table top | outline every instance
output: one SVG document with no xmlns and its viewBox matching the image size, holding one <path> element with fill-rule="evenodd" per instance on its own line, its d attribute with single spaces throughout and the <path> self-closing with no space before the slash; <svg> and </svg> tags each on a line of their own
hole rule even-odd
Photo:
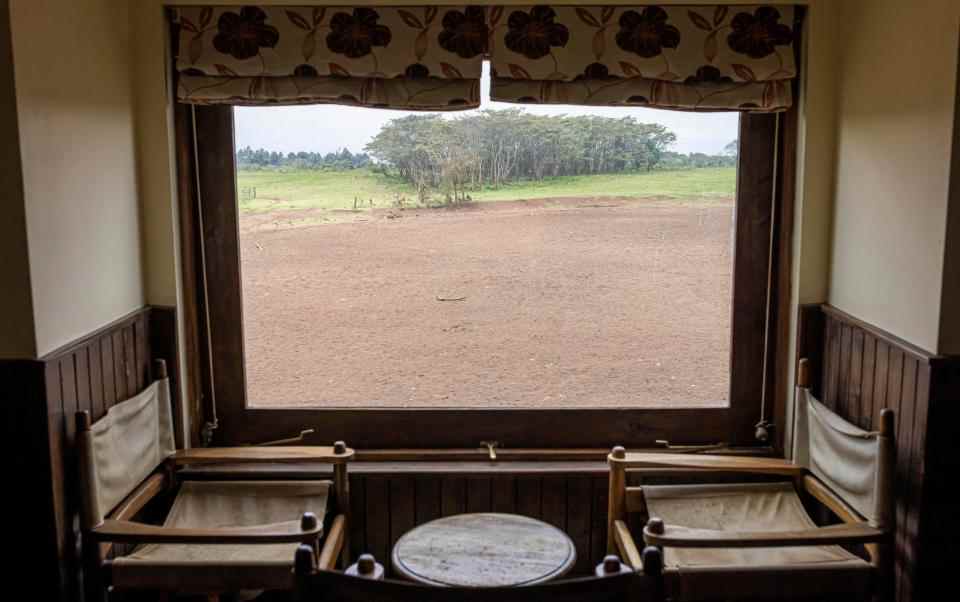
<svg viewBox="0 0 960 602">
<path fill-rule="evenodd" d="M 478 587 L 519 586 L 541 583 L 563 576 L 571 569 L 576 559 L 575 545 L 565 533 L 553 526 L 532 518 L 512 514 L 478 513 L 451 516 L 428 522 L 404 534 L 394 546 L 392 557 L 395 570 L 408 579 L 430 585 Z"/>
</svg>

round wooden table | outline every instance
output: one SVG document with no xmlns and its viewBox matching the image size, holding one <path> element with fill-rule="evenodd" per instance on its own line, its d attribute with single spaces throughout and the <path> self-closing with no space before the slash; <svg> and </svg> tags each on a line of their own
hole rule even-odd
<svg viewBox="0 0 960 602">
<path fill-rule="evenodd" d="M 545 582 L 563 576 L 571 569 L 576 559 L 575 544 L 565 533 L 549 524 L 528 517 L 509 514 L 480 513 L 451 516 L 426 523 L 406 533 L 397 542 L 392 551 L 393 566 L 398 573 L 411 580 L 430 585 L 475 587 L 522 586 Z"/>
</svg>

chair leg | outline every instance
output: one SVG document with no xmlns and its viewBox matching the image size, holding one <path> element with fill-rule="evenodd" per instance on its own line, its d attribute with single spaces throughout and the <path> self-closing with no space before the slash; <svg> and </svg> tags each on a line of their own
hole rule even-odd
<svg viewBox="0 0 960 602">
<path fill-rule="evenodd" d="M 348 530 L 345 528 L 340 556 L 341 569 L 344 570 L 350 565 L 350 543 Z"/>
<path fill-rule="evenodd" d="M 102 557 L 100 553 L 100 544 L 85 538 L 81 538 L 81 561 L 83 569 L 83 580 L 85 599 L 91 602 L 108 602 L 107 591 L 103 584 L 102 565 Z"/>
</svg>

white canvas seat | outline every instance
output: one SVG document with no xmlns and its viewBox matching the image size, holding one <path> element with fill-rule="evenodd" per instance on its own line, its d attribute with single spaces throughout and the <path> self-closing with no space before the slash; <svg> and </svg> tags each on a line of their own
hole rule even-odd
<svg viewBox="0 0 960 602">
<path fill-rule="evenodd" d="M 322 523 L 327 510 L 330 481 L 308 482 L 287 481 L 277 482 L 224 482 L 184 481 L 164 523 L 163 527 L 193 529 L 247 527 L 270 527 L 296 529 L 300 522 L 299 518 L 306 512 L 313 512 Z M 258 587 L 289 588 L 294 554 L 299 543 L 288 543 L 252 545 L 247 544 L 149 544 L 137 547 L 131 554 L 113 560 L 113 578 L 116 585 L 127 585 L 132 581 L 140 587 L 149 587 L 149 573 L 142 570 L 145 566 L 157 565 L 169 570 L 189 571 L 191 566 L 202 567 L 213 563 L 236 570 L 230 578 L 231 589 L 245 589 L 255 582 Z"/>
<path fill-rule="evenodd" d="M 626 522 L 629 511 L 645 515 L 644 543 L 662 548 L 670 599 L 692 601 L 723 599 L 811 599 L 868 595 L 891 576 L 894 427 L 893 412 L 882 409 L 878 431 L 866 431 L 848 422 L 815 399 L 808 385 L 807 361 L 802 359 L 797 376 L 794 460 L 758 456 L 629 452 L 617 446 L 608 457 L 610 468 L 608 526 L 608 553 L 621 552 L 635 568 L 642 568 L 636 544 Z M 709 473 L 764 475 L 781 481 L 679 484 L 632 487 L 626 484 L 627 469 L 643 473 L 644 469 L 666 470 L 678 477 L 694 473 L 701 477 Z M 797 490 L 802 490 L 832 511 L 842 524 L 819 526 L 806 511 Z M 862 545 L 867 559 L 848 551 Z"/>
<path fill-rule="evenodd" d="M 680 532 L 781 532 L 813 529 L 817 526 L 805 511 L 792 483 L 747 483 L 739 484 L 679 485 L 673 486 L 643 486 L 643 492 L 649 514 L 660 519 Z M 716 566 L 764 566 L 846 562 L 865 565 L 866 562 L 837 545 L 758 548 L 664 548 L 664 565 L 673 567 Z"/>
<path fill-rule="evenodd" d="M 157 370 L 160 378 L 138 395 L 113 406 L 103 418 L 92 424 L 84 411 L 77 415 L 82 492 L 82 529 L 88 579 L 99 587 L 110 585 L 119 589 L 141 589 L 210 594 L 245 590 L 292 589 L 293 558 L 298 545 L 308 544 L 318 551 L 323 568 L 332 569 L 340 559 L 346 562 L 347 538 L 345 510 L 349 507 L 346 464 L 354 453 L 341 442 L 331 446 L 203 448 L 175 450 L 169 389 L 165 368 L 161 363 Z M 245 464 L 260 462 L 325 462 L 333 464 L 334 481 L 252 480 L 218 481 L 184 480 L 179 469 L 189 465 L 218 463 Z M 161 526 L 133 521 L 140 509 L 164 490 L 177 493 Z M 108 561 L 103 541 L 139 544 L 132 552 Z"/>
</svg>

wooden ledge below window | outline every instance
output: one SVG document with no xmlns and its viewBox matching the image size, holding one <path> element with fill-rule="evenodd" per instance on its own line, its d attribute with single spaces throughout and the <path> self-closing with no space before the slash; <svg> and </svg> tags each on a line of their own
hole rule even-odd
<svg viewBox="0 0 960 602">
<path fill-rule="evenodd" d="M 500 459 L 493 461 L 482 459 L 451 459 L 441 450 L 433 460 L 426 451 L 417 459 L 390 459 L 390 452 L 356 452 L 359 459 L 348 464 L 348 473 L 356 475 L 451 475 L 458 476 L 481 475 L 544 475 L 555 474 L 597 476 L 606 476 L 608 472 L 606 457 L 607 451 L 597 450 L 591 457 L 580 459 Z M 197 465 L 183 468 L 179 473 L 188 478 L 205 479 L 234 478 L 241 474 L 246 478 L 297 478 L 316 479 L 329 478 L 332 474 L 332 464 L 320 462 L 304 462 L 296 464 L 277 463 Z M 688 474 L 700 472 L 696 469 L 682 468 L 649 468 L 635 471 L 653 475 Z M 769 455 L 768 450 L 738 450 L 744 455 Z M 701 471 L 717 475 L 718 471 Z"/>
<path fill-rule="evenodd" d="M 355 475 L 503 475 L 550 474 L 606 475 L 608 468 L 605 461 L 500 461 L 493 463 L 486 461 L 445 461 L 352 461 L 348 466 L 349 473 Z M 200 466 L 184 468 L 179 473 L 188 478 L 229 478 L 241 474 L 245 477 L 262 478 L 329 478 L 332 473 L 332 465 L 323 463 L 277 464 L 222 464 L 214 466 Z"/>
</svg>

